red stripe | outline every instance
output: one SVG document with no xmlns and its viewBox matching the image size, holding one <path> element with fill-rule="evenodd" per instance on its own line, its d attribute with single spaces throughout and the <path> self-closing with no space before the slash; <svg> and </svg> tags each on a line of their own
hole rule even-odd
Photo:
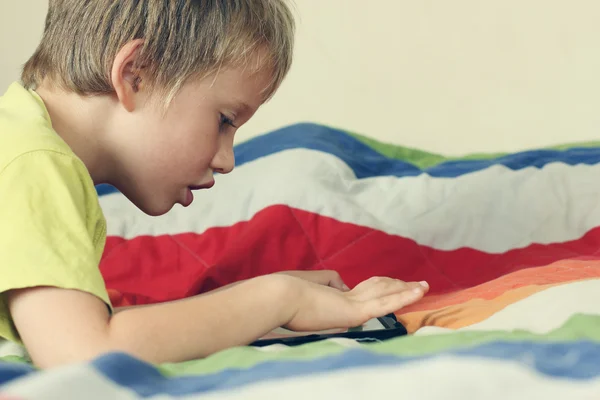
<svg viewBox="0 0 600 400">
<path fill-rule="evenodd" d="M 249 221 L 222 228 L 213 228 L 201 234 L 191 233 L 155 237 L 145 236 L 127 240 L 117 237 L 108 237 L 101 269 L 117 305 L 144 304 L 184 298 L 239 280 L 283 270 L 311 270 L 324 268 L 337 270 L 350 286 L 375 275 L 393 277 L 405 280 L 427 280 L 431 286 L 431 294 L 447 293 L 479 285 L 515 271 L 546 265 L 565 259 L 599 259 L 600 228 L 595 228 L 578 240 L 547 245 L 534 245 L 500 254 L 491 254 L 467 248 L 450 251 L 443 251 L 419 245 L 412 240 L 336 220 L 285 206 L 271 206 L 257 214 Z"/>
</svg>

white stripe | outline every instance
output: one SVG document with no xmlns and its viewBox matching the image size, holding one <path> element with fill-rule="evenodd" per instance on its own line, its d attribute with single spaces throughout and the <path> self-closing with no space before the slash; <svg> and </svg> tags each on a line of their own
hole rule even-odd
<svg viewBox="0 0 600 400">
<path fill-rule="evenodd" d="M 600 278 L 563 284 L 546 289 L 510 305 L 481 322 L 457 330 L 432 327 L 425 327 L 420 329 L 415 333 L 419 335 L 449 333 L 454 333 L 458 331 L 508 331 L 521 330 L 537 334 L 546 334 L 559 328 L 568 322 L 575 314 L 582 314 L 600 316 Z"/>
<path fill-rule="evenodd" d="M 217 177 L 217 186 L 209 191 L 198 193 L 194 204 L 188 210 L 177 206 L 167 215 L 155 218 L 144 215 L 119 194 L 102 197 L 101 203 L 108 220 L 109 234 L 130 238 L 141 235 L 177 234 L 187 232 L 202 232 L 211 227 L 224 226 L 247 220 L 267 206 L 282 204 L 412 239 L 421 244 L 444 250 L 451 250 L 466 246 L 486 252 L 499 253 L 537 243 L 545 244 L 576 239 L 600 224 L 600 166 L 550 164 L 540 170 L 532 168 L 514 171 L 499 165 L 455 178 L 437 178 L 424 175 L 416 177 L 380 177 L 358 180 L 346 164 L 330 154 L 304 149 L 293 149 L 268 156 L 240 166 L 230 175 Z"/>
<path fill-rule="evenodd" d="M 22 358 L 28 357 L 27 351 L 24 346 L 9 341 L 4 339 L 0 338 L 0 357 L 11 357 L 9 356 L 18 357 L 24 357 Z"/>
<path fill-rule="evenodd" d="M 216 392 L 199 396 L 190 396 L 185 399 L 226 400 L 305 399 L 318 400 L 345 399 L 349 400 L 380 399 L 390 398 L 427 400 L 432 399 L 490 400 L 573 399 L 597 399 L 600 392 L 600 380 L 586 381 L 578 381 L 566 379 L 554 379 L 541 375 L 530 369 L 512 362 L 489 360 L 474 357 L 470 359 L 454 357 L 441 357 L 436 359 L 413 362 L 406 365 L 354 368 L 342 371 L 323 373 L 294 378 L 265 381 L 224 392 Z"/>
</svg>

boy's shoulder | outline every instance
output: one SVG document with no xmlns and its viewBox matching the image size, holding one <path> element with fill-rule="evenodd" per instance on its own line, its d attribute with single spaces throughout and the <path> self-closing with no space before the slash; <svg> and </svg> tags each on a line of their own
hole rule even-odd
<svg viewBox="0 0 600 400">
<path fill-rule="evenodd" d="M 63 156 L 76 157 L 71 149 L 53 129 L 48 112 L 41 98 L 34 91 L 25 89 L 20 83 L 13 83 L 0 98 L 0 172 L 13 161 L 23 155 L 35 152 L 48 152 Z"/>
</svg>

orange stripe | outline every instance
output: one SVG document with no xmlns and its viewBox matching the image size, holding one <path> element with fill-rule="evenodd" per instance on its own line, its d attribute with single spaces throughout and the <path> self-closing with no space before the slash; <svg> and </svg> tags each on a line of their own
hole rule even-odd
<svg viewBox="0 0 600 400">
<path fill-rule="evenodd" d="M 397 315 L 398 320 L 406 327 L 409 333 L 412 333 L 424 326 L 432 326 L 456 329 L 468 326 L 483 321 L 499 311 L 510 305 L 549 288 L 565 284 L 565 282 L 545 285 L 533 285 L 510 290 L 493 299 L 486 299 L 478 298 L 470 300 L 464 303 L 448 306 L 441 309 L 404 313 Z"/>
<path fill-rule="evenodd" d="M 535 285 L 551 285 L 580 280 L 600 277 L 600 260 L 583 261 L 579 260 L 563 260 L 541 267 L 535 267 L 517 271 L 480 285 L 453 292 L 426 296 L 422 301 L 402 309 L 402 314 L 428 310 L 438 310 L 449 306 L 462 304 L 474 299 L 490 300 L 496 298 L 509 291 L 520 288 Z"/>
</svg>

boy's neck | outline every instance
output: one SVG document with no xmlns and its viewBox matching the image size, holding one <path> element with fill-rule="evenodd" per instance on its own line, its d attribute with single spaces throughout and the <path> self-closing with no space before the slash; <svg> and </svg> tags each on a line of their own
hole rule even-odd
<svg viewBox="0 0 600 400">
<path fill-rule="evenodd" d="M 115 165 L 111 160 L 110 152 L 105 142 L 106 134 L 109 122 L 110 101 L 107 96 L 97 96 L 83 97 L 75 93 L 65 91 L 54 87 L 43 82 L 35 91 L 42 98 L 50 116 L 53 128 L 72 150 L 83 162 L 88 170 L 95 184 L 109 183 Z"/>
</svg>

